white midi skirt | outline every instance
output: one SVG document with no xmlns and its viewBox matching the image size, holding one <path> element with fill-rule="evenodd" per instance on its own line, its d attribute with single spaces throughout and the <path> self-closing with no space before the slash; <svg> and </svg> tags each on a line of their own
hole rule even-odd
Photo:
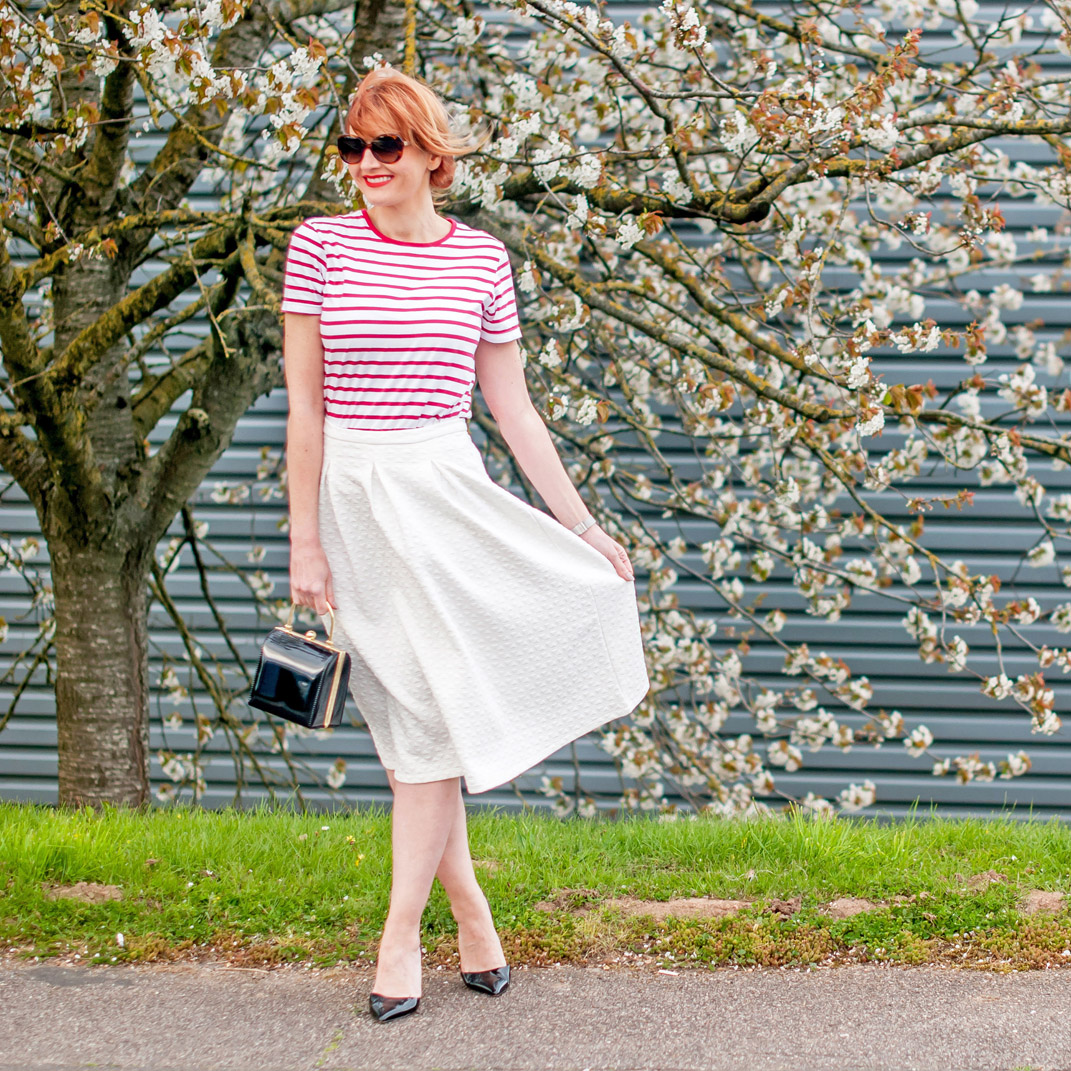
<svg viewBox="0 0 1071 1071">
<path fill-rule="evenodd" d="M 467 793 L 479 793 L 505 784 L 583 735 L 632 712 L 649 689 L 634 582 L 621 577 L 606 557 L 553 518 L 493 481 L 462 416 L 417 427 L 359 431 L 326 417 L 319 494 L 319 533 L 334 583 L 335 643 L 352 656 L 350 690 L 383 764 L 408 784 L 464 775 Z"/>
</svg>

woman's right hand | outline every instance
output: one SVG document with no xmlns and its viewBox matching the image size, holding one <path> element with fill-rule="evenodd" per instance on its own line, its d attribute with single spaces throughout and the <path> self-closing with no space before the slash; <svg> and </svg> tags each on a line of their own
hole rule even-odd
<svg viewBox="0 0 1071 1071">
<path fill-rule="evenodd" d="M 320 615 L 327 614 L 329 605 L 333 611 L 335 602 L 331 575 L 325 554 L 319 541 L 291 544 L 290 563 L 290 585 L 291 599 L 296 605 L 310 608 Z"/>
</svg>

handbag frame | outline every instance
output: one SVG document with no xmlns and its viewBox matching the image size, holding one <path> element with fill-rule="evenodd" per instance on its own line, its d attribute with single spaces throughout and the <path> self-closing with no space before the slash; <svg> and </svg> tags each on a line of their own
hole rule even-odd
<svg viewBox="0 0 1071 1071">
<path fill-rule="evenodd" d="M 331 728 L 331 721 L 341 678 L 345 652 L 331 642 L 335 623 L 335 616 L 332 608 L 328 604 L 328 611 L 331 622 L 326 641 L 317 639 L 315 631 L 311 629 L 300 634 L 292 627 L 297 605 L 291 600 L 290 610 L 286 622 L 275 627 L 313 644 L 339 654 L 327 700 L 325 719 L 322 729 Z"/>
</svg>

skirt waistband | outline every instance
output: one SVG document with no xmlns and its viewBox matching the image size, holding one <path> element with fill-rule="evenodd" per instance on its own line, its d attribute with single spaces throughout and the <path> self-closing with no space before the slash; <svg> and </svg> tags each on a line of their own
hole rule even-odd
<svg viewBox="0 0 1071 1071">
<path fill-rule="evenodd" d="M 468 438 L 468 423 L 464 417 L 457 415 L 433 421 L 418 426 L 378 430 L 351 428 L 331 417 L 324 417 L 323 433 L 324 437 L 346 442 L 368 444 L 391 444 L 419 442 L 448 435 L 463 435 Z"/>
</svg>

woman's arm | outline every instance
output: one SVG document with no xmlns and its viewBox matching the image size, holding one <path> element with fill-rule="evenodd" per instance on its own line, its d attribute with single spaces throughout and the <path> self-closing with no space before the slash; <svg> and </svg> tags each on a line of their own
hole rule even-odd
<svg viewBox="0 0 1071 1071">
<path fill-rule="evenodd" d="M 544 423 L 531 401 L 517 341 L 495 344 L 482 339 L 475 350 L 476 373 L 481 392 L 511 452 L 554 516 L 566 527 L 572 528 L 590 512 L 569 477 Z M 634 575 L 626 550 L 597 524 L 582 532 L 580 536 L 605 555 L 625 579 L 632 580 Z"/>
<path fill-rule="evenodd" d="M 286 448 L 291 550 L 290 569 L 291 598 L 296 604 L 310 607 L 320 614 L 326 613 L 328 604 L 334 607 L 334 596 L 327 561 L 320 543 L 318 523 L 318 500 L 323 451 L 323 351 L 318 315 L 284 313 L 284 371 L 288 400 Z"/>
</svg>

